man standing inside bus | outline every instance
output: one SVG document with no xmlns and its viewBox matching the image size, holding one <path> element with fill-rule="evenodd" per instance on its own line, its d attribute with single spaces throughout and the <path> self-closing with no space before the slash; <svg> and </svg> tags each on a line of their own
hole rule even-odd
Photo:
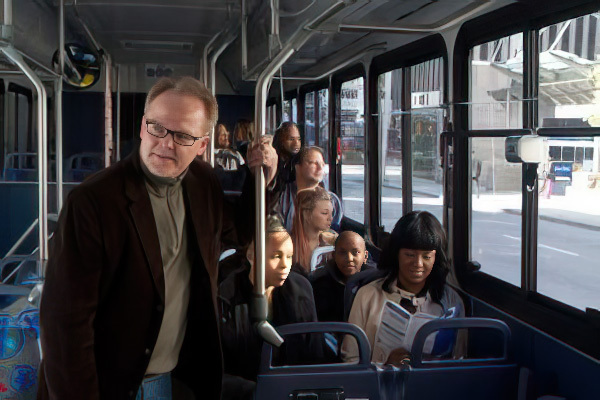
<svg viewBox="0 0 600 400">
<path fill-rule="evenodd" d="M 239 204 L 231 210 L 227 207 L 222 190 L 210 166 L 195 159 L 204 153 L 209 142 L 208 133 L 217 120 L 217 100 L 198 80 L 186 78 L 162 78 L 149 92 L 141 125 L 139 150 L 127 158 L 90 178 L 72 191 L 61 212 L 51 251 L 40 311 L 43 360 L 40 366 L 38 399 L 137 399 L 171 399 L 171 374 L 189 386 L 197 399 L 216 399 L 220 398 L 222 365 L 216 314 L 217 264 L 222 242 L 234 244 L 248 243 L 253 233 L 253 179 L 247 179 Z M 261 145 L 249 148 L 248 167 L 264 166 L 269 183 L 276 174 L 277 156 L 269 141 L 263 140 Z"/>
</svg>

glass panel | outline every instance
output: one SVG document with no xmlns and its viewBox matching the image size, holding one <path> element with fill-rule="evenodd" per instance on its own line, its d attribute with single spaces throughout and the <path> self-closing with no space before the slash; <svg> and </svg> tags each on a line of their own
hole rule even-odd
<svg viewBox="0 0 600 400">
<path fill-rule="evenodd" d="M 266 125 L 265 129 L 267 134 L 274 134 L 275 131 L 277 127 L 276 105 L 275 104 L 267 107 L 267 118 Z"/>
<path fill-rule="evenodd" d="M 318 115 L 319 121 L 319 128 L 317 145 L 323 149 L 325 155 L 324 160 L 326 164 L 323 182 L 327 189 L 329 186 L 329 157 L 330 151 L 329 140 L 328 98 L 329 93 L 328 89 L 323 89 L 318 92 L 318 107 L 319 111 Z"/>
<path fill-rule="evenodd" d="M 539 99 L 538 104 L 539 126 L 544 127 L 575 127 L 600 126 L 600 87 L 598 83 L 598 61 L 600 57 L 600 47 L 598 43 L 600 36 L 600 23 L 598 19 L 598 12 L 566 21 L 540 29 L 539 34 L 540 51 L 539 56 Z"/>
<path fill-rule="evenodd" d="M 365 148 L 364 125 L 364 81 L 362 77 L 341 84 L 341 140 L 342 162 L 342 190 L 344 210 L 344 215 L 360 223 L 364 223 L 364 162 Z"/>
<path fill-rule="evenodd" d="M 398 69 L 379 76 L 378 84 L 379 116 L 380 147 L 382 152 L 381 163 L 382 176 L 381 187 L 381 219 L 380 223 L 385 231 L 391 232 L 395 224 L 402 215 L 402 156 L 401 135 L 402 129 L 401 116 L 402 70 Z"/>
<path fill-rule="evenodd" d="M 523 124 L 522 112 L 523 106 L 523 33 L 513 35 L 476 46 L 470 50 L 470 103 L 469 122 L 471 130 L 521 128 Z"/>
<path fill-rule="evenodd" d="M 504 155 L 505 143 L 505 138 L 471 138 L 471 145 L 472 152 L 471 157 L 472 178 L 471 193 L 472 198 L 471 219 L 471 259 L 480 262 L 482 272 L 492 275 L 517 286 L 521 286 L 521 220 L 522 198 L 521 192 L 522 170 L 521 164 L 507 162 Z"/>
<path fill-rule="evenodd" d="M 289 100 L 285 100 L 283 101 L 282 118 L 282 122 L 292 121 L 291 120 L 291 103 Z"/>
<path fill-rule="evenodd" d="M 38 233 L 37 226 L 34 222 L 38 216 L 38 175 L 37 132 L 34 132 L 30 123 L 31 105 L 25 95 L 20 92 L 11 91 L 9 85 L 9 90 L 2 97 L 2 103 L 6 102 L 4 109 L 7 117 L 5 128 L 0 130 L 0 141 L 3 147 L 0 186 L 0 218 L 2 229 L 0 229 L 0 280 L 4 281 L 23 260 L 31 260 L 24 263 L 22 268 L 12 276 L 8 283 L 22 283 L 29 278 L 29 271 L 35 271 L 35 262 L 37 255 L 32 253 L 38 245 Z M 7 253 L 11 248 L 24 235 L 24 242 L 12 253 L 12 257 L 7 257 Z M 25 234 L 30 226 L 32 229 L 29 234 Z"/>
<path fill-rule="evenodd" d="M 444 111 L 442 107 L 443 99 L 443 62 L 440 57 L 411 67 L 411 150 L 413 175 L 412 179 L 413 201 L 413 210 L 427 210 L 437 217 L 439 221 L 443 221 L 443 171 L 441 167 L 440 149 L 440 135 L 443 130 Z"/>
<path fill-rule="evenodd" d="M 314 92 L 310 92 L 305 95 L 305 123 L 304 146 L 314 146 L 316 143 L 315 136 L 315 132 L 314 117 L 315 119 L 314 110 Z"/>
<path fill-rule="evenodd" d="M 297 113 L 297 102 L 296 98 L 293 98 L 292 101 L 292 112 L 291 117 L 292 115 L 292 121 L 297 123 L 298 122 Z"/>
<path fill-rule="evenodd" d="M 600 138 L 571 138 L 555 138 L 548 140 L 550 147 L 562 148 L 563 159 L 557 160 L 549 155 L 546 163 L 540 163 L 538 171 L 539 180 L 538 223 L 538 279 L 537 284 L 538 292 L 583 310 L 587 307 L 597 308 L 600 303 L 600 274 L 597 267 L 600 256 L 600 207 L 600 181 L 598 151 L 600 147 Z M 580 162 L 572 160 L 573 148 L 576 153 L 590 154 L 590 159 Z M 565 148 L 569 150 L 565 159 Z"/>
</svg>

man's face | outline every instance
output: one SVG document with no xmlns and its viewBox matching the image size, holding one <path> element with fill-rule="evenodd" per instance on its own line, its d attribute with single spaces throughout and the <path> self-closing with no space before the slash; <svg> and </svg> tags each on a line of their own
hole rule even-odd
<svg viewBox="0 0 600 400">
<path fill-rule="evenodd" d="M 299 131 L 296 127 L 292 126 L 287 132 L 283 141 L 283 149 L 291 155 L 296 155 L 300 151 L 301 145 L 301 139 Z"/>
<path fill-rule="evenodd" d="M 157 176 L 175 178 L 182 174 L 197 155 L 202 155 L 207 147 L 208 141 L 207 132 L 208 126 L 207 111 L 203 102 L 198 98 L 169 90 L 156 97 L 148 106 L 141 124 L 140 135 L 141 140 L 140 149 L 140 156 L 142 161 L 151 173 Z M 170 130 L 187 134 L 196 137 L 203 137 L 202 139 L 196 140 L 192 146 L 183 146 L 174 142 L 172 134 L 168 134 L 163 138 L 159 138 L 148 133 L 146 126 L 146 121 L 156 123 Z"/>
<path fill-rule="evenodd" d="M 319 183 L 323 180 L 324 170 L 325 163 L 323 157 L 319 151 L 309 151 L 304 161 L 296 166 L 297 170 L 297 174 L 301 175 L 304 180 L 310 183 L 315 185 Z"/>
</svg>

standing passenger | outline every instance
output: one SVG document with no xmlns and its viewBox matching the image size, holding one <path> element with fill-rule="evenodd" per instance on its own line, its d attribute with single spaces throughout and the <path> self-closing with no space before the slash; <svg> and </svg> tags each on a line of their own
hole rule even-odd
<svg viewBox="0 0 600 400">
<path fill-rule="evenodd" d="M 309 279 L 312 285 L 315 299 L 317 314 L 319 321 L 344 321 L 344 295 L 346 284 L 349 278 L 357 273 L 371 268 L 367 266 L 368 253 L 363 237 L 352 231 L 345 231 L 340 234 L 335 243 L 334 258 L 329 260 L 325 266 L 316 270 L 309 275 Z"/>
<path fill-rule="evenodd" d="M 277 184 L 283 186 L 295 180 L 295 169 L 294 167 L 297 161 L 297 156 L 302 146 L 301 138 L 299 130 L 297 126 L 294 122 L 288 121 L 282 123 L 276 131 L 274 136 L 273 145 L 278 154 L 278 169 Z"/>
<path fill-rule="evenodd" d="M 248 179 L 240 206 L 226 211 L 222 190 L 210 166 L 194 159 L 205 152 L 208 142 L 208 132 L 217 119 L 217 104 L 213 95 L 198 81 L 189 77 L 160 79 L 149 92 L 141 125 L 139 149 L 122 161 L 94 175 L 72 191 L 61 212 L 49 260 L 40 313 L 43 359 L 40 365 L 38 399 L 150 399 L 150 392 L 162 399 L 171 399 L 171 373 L 189 386 L 197 399 L 216 399 L 220 398 L 222 366 L 216 307 L 217 266 L 221 242 L 246 243 L 252 238 L 253 214 L 253 183 Z M 249 149 L 249 166 L 267 166 L 267 182 L 273 179 L 276 169 L 276 153 L 269 144 Z"/>
</svg>

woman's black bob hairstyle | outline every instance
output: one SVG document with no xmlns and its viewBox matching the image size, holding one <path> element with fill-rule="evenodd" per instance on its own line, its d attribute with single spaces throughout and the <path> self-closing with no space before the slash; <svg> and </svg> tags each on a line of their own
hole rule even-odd
<svg viewBox="0 0 600 400">
<path fill-rule="evenodd" d="M 426 250 L 435 250 L 435 260 L 433 268 L 426 280 L 425 289 L 429 291 L 432 300 L 439 303 L 443 293 L 450 262 L 447 255 L 447 241 L 445 233 L 439 221 L 430 213 L 426 211 L 413 211 L 403 216 L 396 224 L 392 232 L 387 245 L 383 249 L 378 266 L 379 270 L 386 272 L 383 288 L 386 292 L 391 292 L 390 285 L 397 282 L 399 269 L 399 249 Z"/>
</svg>

